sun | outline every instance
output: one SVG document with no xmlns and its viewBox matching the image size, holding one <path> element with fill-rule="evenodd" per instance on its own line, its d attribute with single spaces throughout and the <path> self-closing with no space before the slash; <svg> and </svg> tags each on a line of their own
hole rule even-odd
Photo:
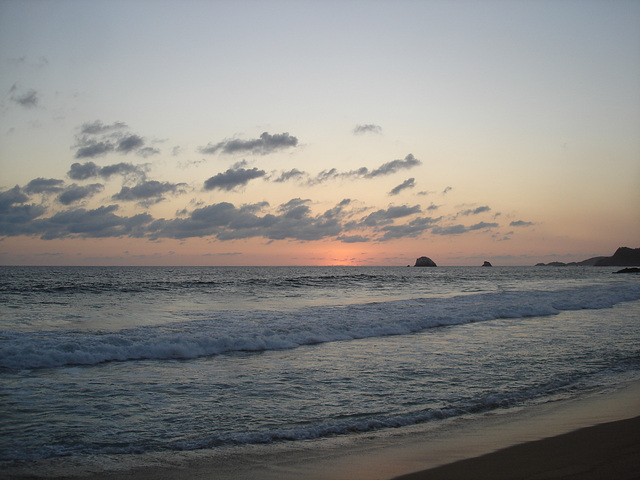
<svg viewBox="0 0 640 480">
<path fill-rule="evenodd" d="M 326 249 L 317 258 L 321 259 L 320 264 L 328 266 L 358 266 L 362 263 L 358 260 L 358 256 L 362 253 L 357 249 L 356 249 L 351 245 L 333 242 L 326 245 Z"/>
</svg>

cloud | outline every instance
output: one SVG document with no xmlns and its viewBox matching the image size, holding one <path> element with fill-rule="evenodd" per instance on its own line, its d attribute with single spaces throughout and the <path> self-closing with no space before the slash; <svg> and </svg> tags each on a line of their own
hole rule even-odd
<svg viewBox="0 0 640 480">
<path fill-rule="evenodd" d="M 128 127 L 126 123 L 122 122 L 114 122 L 113 124 L 107 125 L 103 124 L 101 121 L 97 120 L 93 122 L 86 122 L 81 125 L 80 130 L 80 134 L 91 135 L 97 135 L 106 134 L 123 130 L 126 130 Z"/>
<path fill-rule="evenodd" d="M 389 195 L 397 195 L 403 190 L 410 188 L 414 188 L 415 186 L 415 179 L 413 178 L 409 178 L 399 185 L 393 188 L 389 193 Z"/>
<path fill-rule="evenodd" d="M 233 204 L 226 202 L 207 206 L 199 208 L 190 213 L 187 218 L 178 218 L 170 220 L 161 219 L 155 221 L 149 225 L 148 231 L 152 238 L 184 238 L 208 236 L 217 234 L 223 226 L 229 223 L 236 209 Z"/>
<path fill-rule="evenodd" d="M 217 189 L 229 191 L 234 189 L 237 187 L 246 185 L 250 180 L 267 175 L 265 171 L 254 168 L 250 169 L 238 168 L 236 169 L 228 169 L 225 173 L 220 173 L 206 180 L 204 184 L 205 190 L 210 190 Z"/>
<path fill-rule="evenodd" d="M 335 214 L 335 210 L 331 209 L 317 216 L 312 215 L 309 208 L 305 204 L 308 200 L 295 199 L 280 207 L 282 214 L 276 217 L 273 222 L 266 231 L 266 237 L 272 240 L 291 239 L 302 241 L 311 241 L 339 235 L 342 231 L 342 226 Z"/>
<path fill-rule="evenodd" d="M 88 141 L 84 142 L 84 146 L 80 146 L 76 152 L 75 158 L 93 158 L 104 155 L 114 149 L 113 144 L 107 142 Z"/>
<path fill-rule="evenodd" d="M 392 223 L 395 219 L 400 218 L 418 213 L 421 213 L 421 209 L 419 205 L 415 205 L 411 207 L 404 205 L 399 206 L 392 206 L 387 209 L 380 209 L 370 214 L 362 219 L 362 224 L 371 227 Z"/>
<path fill-rule="evenodd" d="M 382 132 L 382 127 L 379 126 L 374 124 L 366 124 L 362 125 L 358 125 L 354 128 L 353 133 L 357 135 L 361 135 L 367 133 L 381 134 Z"/>
<path fill-rule="evenodd" d="M 284 204 L 279 207 L 279 211 L 282 212 L 285 217 L 299 219 L 309 214 L 310 210 L 307 204 L 310 203 L 310 200 L 306 199 L 295 198 Z"/>
<path fill-rule="evenodd" d="M 498 227 L 498 223 L 492 223 L 480 222 L 478 223 L 473 225 L 469 227 L 468 231 L 473 231 L 477 230 L 494 228 Z"/>
<path fill-rule="evenodd" d="M 422 164 L 420 160 L 416 159 L 412 154 L 408 154 L 403 160 L 395 160 L 385 163 L 379 167 L 371 171 L 366 167 L 361 167 L 358 169 L 347 172 L 341 172 L 334 168 L 320 172 L 317 176 L 309 181 L 310 185 L 322 183 L 329 180 L 341 178 L 365 178 L 370 179 L 380 176 L 391 175 L 402 169 L 409 169 Z"/>
<path fill-rule="evenodd" d="M 233 139 L 231 140 L 225 140 L 214 145 L 210 143 L 207 146 L 199 148 L 199 152 L 205 154 L 215 154 L 219 152 L 225 154 L 249 153 L 265 155 L 281 149 L 296 147 L 298 143 L 298 139 L 288 133 L 276 134 L 272 135 L 267 132 L 263 132 L 258 139 L 248 140 Z"/>
<path fill-rule="evenodd" d="M 445 195 L 451 191 L 452 189 L 452 187 L 448 186 L 442 191 L 442 193 L 440 194 Z"/>
<path fill-rule="evenodd" d="M 146 174 L 143 166 L 139 166 L 128 163 L 121 163 L 109 165 L 104 167 L 100 167 L 93 162 L 87 162 L 83 164 L 77 163 L 72 164 L 68 173 L 67 174 L 72 180 L 85 180 L 90 178 L 101 177 L 106 179 L 114 175 L 131 175 L 144 178 Z"/>
<path fill-rule="evenodd" d="M 31 194 L 48 193 L 52 193 L 61 191 L 64 184 L 64 180 L 52 179 L 47 179 L 39 177 L 30 181 L 24 188 L 24 192 Z"/>
<path fill-rule="evenodd" d="M 214 236 L 221 241 L 257 237 L 273 240 L 290 239 L 300 241 L 312 241 L 341 234 L 340 212 L 344 206 L 348 205 L 348 201 L 343 201 L 335 207 L 317 215 L 312 214 L 308 206 L 309 200 L 295 198 L 279 206 L 275 214 L 262 212 L 269 206 L 264 202 L 237 207 L 230 203 L 224 202 L 199 208 L 190 213 L 187 218 L 168 220 L 161 219 L 150 224 L 148 229 L 150 238 L 183 238 L 207 236 Z"/>
<path fill-rule="evenodd" d="M 386 163 L 382 165 L 378 168 L 365 175 L 366 177 L 370 178 L 382 175 L 389 175 L 395 173 L 400 170 L 405 169 L 409 169 L 415 166 L 421 165 L 422 162 L 415 158 L 412 154 L 408 154 L 403 160 L 395 160 Z"/>
<path fill-rule="evenodd" d="M 141 177 L 145 177 L 146 173 L 145 167 L 138 165 L 134 165 L 130 163 L 117 163 L 100 168 L 98 172 L 99 176 L 104 178 L 108 178 L 114 175 L 131 175 Z"/>
<path fill-rule="evenodd" d="M 64 205 L 68 205 L 92 196 L 97 193 L 103 190 L 103 185 L 98 183 L 97 183 L 85 186 L 80 186 L 76 184 L 73 184 L 64 189 L 64 190 L 57 198 L 58 201 Z"/>
<path fill-rule="evenodd" d="M 517 221 L 512 221 L 510 224 L 510 226 L 515 227 L 520 227 L 531 226 L 535 225 L 535 223 L 526 221 L 519 220 Z"/>
<path fill-rule="evenodd" d="M 460 224 L 446 227 L 434 227 L 431 232 L 438 235 L 456 235 L 465 233 L 469 230 L 463 225 Z"/>
<path fill-rule="evenodd" d="M 307 175 L 306 173 L 295 168 L 291 170 L 286 172 L 281 172 L 280 176 L 271 180 L 275 182 L 280 183 L 293 179 L 297 179 L 303 177 Z"/>
<path fill-rule="evenodd" d="M 253 238 L 272 240 L 312 241 L 333 238 L 344 243 L 358 243 L 418 237 L 429 232 L 439 235 L 453 235 L 495 228 L 498 224 L 481 222 L 468 227 L 463 225 L 439 226 L 443 217 L 436 218 L 419 216 L 423 210 L 420 205 L 391 205 L 386 208 L 373 210 L 356 206 L 347 198 L 320 212 L 314 209 L 314 204 L 309 198 L 295 198 L 274 207 L 265 202 L 241 205 L 224 202 L 207 205 L 191 202 L 193 210 L 183 209 L 173 218 L 155 218 L 146 213 L 129 217 L 118 214 L 118 204 L 91 209 L 80 208 L 72 206 L 105 189 L 101 183 L 86 185 L 73 184 L 65 187 L 63 180 L 36 178 L 22 189 L 18 186 L 0 193 L 0 236 L 28 235 L 48 239 L 114 237 L 126 236 L 151 239 L 171 238 L 210 237 L 220 241 Z M 165 196 L 182 192 L 186 185 L 172 182 L 147 181 L 143 167 L 123 162 L 101 167 L 90 161 L 85 163 L 74 163 L 69 170 L 69 177 L 75 180 L 86 180 L 92 178 L 108 178 L 114 175 L 138 176 L 135 186 L 129 182 L 110 198 L 115 202 L 137 202 L 141 205 L 149 205 L 163 200 Z M 225 172 L 209 178 L 205 183 L 205 189 L 232 190 L 246 184 L 253 179 L 267 176 L 264 171 L 247 167 L 244 161 L 235 164 Z M 350 173 L 365 178 L 391 174 L 418 162 L 411 154 L 404 159 L 386 163 L 371 171 L 363 167 Z M 58 204 L 53 210 L 57 213 L 46 217 L 47 205 L 29 205 L 29 195 L 56 192 Z M 110 134 L 115 131 L 121 132 L 121 126 L 94 124 L 86 125 L 86 130 Z M 305 172 L 294 169 L 274 177 L 273 181 L 308 176 Z M 134 137 L 129 145 L 134 150 L 139 142 Z M 402 184 L 408 189 L 415 180 L 409 179 Z M 60 205 L 67 206 L 66 210 L 60 211 Z M 41 201 L 50 201 L 45 195 Z"/>
<path fill-rule="evenodd" d="M 404 225 L 387 225 L 381 228 L 386 233 L 379 239 L 382 241 L 386 241 L 398 238 L 417 237 L 421 235 L 426 231 L 432 228 L 436 222 L 440 220 L 440 218 L 435 219 L 431 217 L 419 217 Z"/>
<path fill-rule="evenodd" d="M 46 209 L 42 205 L 26 204 L 29 199 L 27 195 L 17 186 L 0 193 L 0 236 L 29 234 L 31 227 L 31 222 L 45 213 Z"/>
<path fill-rule="evenodd" d="M 101 170 L 99 166 L 92 162 L 87 162 L 83 164 L 77 163 L 72 164 L 67 174 L 71 179 L 78 180 L 84 180 L 98 176 Z"/>
<path fill-rule="evenodd" d="M 309 181 L 309 184 L 317 184 L 322 183 L 329 180 L 342 177 L 352 176 L 352 173 L 340 173 L 335 167 L 329 170 L 325 170 L 317 174 L 315 178 Z M 366 173 L 366 168 L 365 171 Z"/>
<path fill-rule="evenodd" d="M 157 149 L 150 147 L 145 147 L 145 140 L 139 135 L 131 133 L 126 123 L 122 122 L 115 122 L 111 124 L 105 124 L 98 120 L 95 121 L 82 124 L 76 137 L 76 144 L 72 147 L 77 149 L 75 155 L 76 158 L 93 158 L 105 155 L 111 152 L 116 152 L 122 154 L 127 154 L 132 152 L 145 157 L 155 154 L 160 153 Z"/>
<path fill-rule="evenodd" d="M 151 199 L 156 203 L 164 199 L 163 195 L 166 193 L 176 193 L 182 187 L 186 186 L 186 184 L 176 184 L 168 182 L 150 181 L 144 181 L 132 187 L 123 186 L 120 192 L 112 196 L 113 200 L 126 201 L 147 201 Z"/>
<path fill-rule="evenodd" d="M 490 207 L 486 206 L 481 206 L 474 209 L 470 209 L 459 212 L 460 215 L 468 216 L 469 215 L 476 215 L 482 213 L 487 212 L 491 210 Z"/>
<path fill-rule="evenodd" d="M 136 237 L 144 236 L 145 231 L 144 226 L 152 221 L 152 217 L 148 214 L 140 214 L 129 217 L 118 216 L 114 212 L 118 209 L 118 205 L 110 205 L 91 210 L 81 208 L 68 210 L 57 213 L 49 218 L 32 221 L 32 234 L 39 234 L 41 239 L 56 239 L 82 237 L 89 238 L 97 238 L 131 236 Z"/>
<path fill-rule="evenodd" d="M 130 135 L 125 137 L 118 142 L 117 151 L 125 154 L 140 148 L 144 145 L 144 141 L 140 136 L 136 135 Z"/>
<path fill-rule="evenodd" d="M 33 66 L 39 68 L 46 67 L 49 63 L 48 59 L 44 56 L 37 57 L 39 58 L 35 60 L 30 59 L 25 56 L 15 58 L 8 58 L 6 61 L 8 64 L 15 67 L 24 65 L 29 66 Z"/>
<path fill-rule="evenodd" d="M 495 228 L 498 227 L 498 223 L 491 223 L 481 222 L 468 227 L 460 224 L 451 226 L 443 227 L 434 227 L 431 232 L 438 235 L 457 235 L 462 234 L 473 231 Z"/>
<path fill-rule="evenodd" d="M 160 154 L 160 150 L 157 149 L 152 147 L 144 147 L 139 149 L 135 152 L 140 156 L 146 158 L 152 155 L 159 154 Z"/>
<path fill-rule="evenodd" d="M 29 89 L 28 91 L 21 93 L 17 93 L 17 85 L 14 85 L 10 90 L 11 95 L 10 98 L 12 101 L 25 108 L 34 108 L 38 106 L 39 100 L 37 91 L 33 89 Z"/>
<path fill-rule="evenodd" d="M 336 239 L 344 243 L 360 243 L 369 242 L 372 240 L 368 237 L 367 237 L 360 235 L 341 235 L 336 238 Z"/>
<path fill-rule="evenodd" d="M 12 205 L 25 203 L 29 200 L 28 196 L 24 194 L 18 185 L 10 189 L 0 193 L 0 212 L 6 212 Z"/>
</svg>

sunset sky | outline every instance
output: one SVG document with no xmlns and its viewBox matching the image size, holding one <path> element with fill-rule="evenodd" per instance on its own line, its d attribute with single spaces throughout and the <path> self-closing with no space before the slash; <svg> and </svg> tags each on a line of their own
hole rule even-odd
<svg viewBox="0 0 640 480">
<path fill-rule="evenodd" d="M 618 246 L 640 247 L 640 1 L 354 1 L 126 1 L 0 1 L 0 264 L 82 265 L 408 265 L 424 254 L 440 265 L 530 265 L 542 261 L 574 261 L 613 253 Z"/>
</svg>

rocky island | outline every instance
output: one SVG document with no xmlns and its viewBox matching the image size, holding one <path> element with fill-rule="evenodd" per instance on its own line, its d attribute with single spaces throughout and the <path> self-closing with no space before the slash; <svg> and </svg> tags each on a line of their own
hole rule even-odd
<svg viewBox="0 0 640 480">
<path fill-rule="evenodd" d="M 417 267 L 435 267 L 437 266 L 434 261 L 429 258 L 429 257 L 424 256 L 417 259 L 414 266 Z"/>
</svg>

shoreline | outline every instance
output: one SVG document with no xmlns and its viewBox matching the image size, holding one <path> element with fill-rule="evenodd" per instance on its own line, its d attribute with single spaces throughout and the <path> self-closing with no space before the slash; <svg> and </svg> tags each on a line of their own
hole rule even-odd
<svg viewBox="0 0 640 480">
<path fill-rule="evenodd" d="M 434 468 L 396 477 L 392 480 L 460 480 L 470 478 L 470 471 L 475 479 L 489 478 L 493 480 L 558 479 L 608 480 L 637 479 L 640 474 L 640 416 L 629 419 L 604 423 L 584 428 L 560 435 L 519 444 L 477 457 L 462 460 Z"/>
<path fill-rule="evenodd" d="M 199 480 L 229 480 L 241 478 L 248 480 L 296 480 L 302 478 L 310 480 L 423 480 L 442 478 L 466 478 L 448 476 L 454 471 L 464 471 L 470 461 L 474 469 L 481 469 L 476 462 L 490 462 L 500 470 L 507 464 L 516 465 L 515 470 L 526 467 L 526 455 L 514 455 L 512 448 L 541 448 L 546 444 L 553 445 L 554 456 L 560 445 L 567 445 L 567 435 L 595 436 L 598 444 L 612 444 L 640 424 L 640 379 L 618 387 L 544 404 L 496 411 L 480 415 L 471 415 L 395 430 L 346 437 L 322 439 L 300 442 L 225 448 L 214 451 L 178 452 L 123 456 L 58 459 L 33 463 L 27 466 L 11 468 L 3 473 L 5 478 L 24 479 L 84 479 L 113 480 L 150 479 L 165 480 L 183 478 Z M 587 427 L 618 422 L 613 437 L 609 430 L 591 430 Z M 640 449 L 636 434 L 629 447 L 637 462 Z M 570 457 L 559 458 L 570 468 Z M 474 478 L 499 478 L 490 473 L 485 477 L 474 475 Z M 635 478 L 608 475 L 607 478 Z M 558 476 L 540 478 L 564 478 Z"/>
</svg>

